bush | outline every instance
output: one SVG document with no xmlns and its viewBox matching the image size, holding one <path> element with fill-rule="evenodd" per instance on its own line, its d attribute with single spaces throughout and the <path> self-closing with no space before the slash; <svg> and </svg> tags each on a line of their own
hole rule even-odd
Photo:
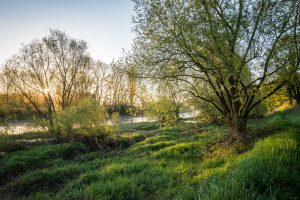
<svg viewBox="0 0 300 200">
<path fill-rule="evenodd" d="M 111 134 L 113 130 L 108 128 L 106 124 L 108 119 L 106 109 L 102 106 L 94 99 L 82 99 L 81 101 L 67 109 L 58 113 L 54 119 L 54 124 L 51 128 L 50 131 L 56 134 L 60 140 L 67 140 L 74 139 L 78 141 L 82 142 L 88 145 L 91 149 L 99 148 L 104 146 L 111 141 Z"/>
<path fill-rule="evenodd" d="M 119 130 L 119 125 L 120 117 L 118 112 L 113 112 L 111 117 L 112 125 L 111 127 L 113 132 L 118 132 Z"/>
<path fill-rule="evenodd" d="M 97 101 L 93 99 L 82 99 L 81 101 L 67 109 L 58 113 L 55 117 L 54 122 L 54 127 L 57 132 L 61 134 L 79 133 L 79 132 L 83 134 L 87 133 L 92 130 L 99 128 L 103 128 L 107 120 L 107 114 L 105 108 L 99 105 Z"/>
<path fill-rule="evenodd" d="M 92 129 L 87 132 L 81 133 L 82 132 L 76 133 L 74 135 L 74 139 L 85 144 L 90 148 L 88 149 L 97 149 L 112 148 L 116 147 L 115 140 L 115 139 L 113 136 L 113 134 L 109 128 L 105 127 L 99 128 Z"/>
<path fill-rule="evenodd" d="M 223 119 L 219 111 L 214 107 L 210 104 L 206 102 L 202 101 L 196 101 L 191 103 L 200 111 L 197 115 L 197 119 L 202 122 L 213 122 L 218 123 L 223 122 Z"/>
<path fill-rule="evenodd" d="M 168 98 L 164 97 L 163 97 L 156 102 L 150 103 L 146 112 L 146 115 L 150 118 L 157 119 L 158 121 L 158 125 L 161 127 L 169 127 L 178 124 L 179 120 L 179 111 L 176 107 Z"/>
<path fill-rule="evenodd" d="M 266 115 L 268 111 L 268 107 L 264 104 L 262 103 L 254 107 L 254 109 L 250 112 L 249 117 L 250 118 L 261 118 Z"/>
</svg>

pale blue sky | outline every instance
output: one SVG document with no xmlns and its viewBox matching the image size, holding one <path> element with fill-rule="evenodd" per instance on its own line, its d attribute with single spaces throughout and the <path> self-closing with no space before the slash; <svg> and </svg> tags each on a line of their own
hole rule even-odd
<svg viewBox="0 0 300 200">
<path fill-rule="evenodd" d="M 0 0 L 0 64 L 6 61 L 5 60 L 18 51 L 22 43 L 26 44 L 36 38 L 41 38 L 49 33 L 49 28 L 58 28 L 64 31 L 71 37 L 82 39 L 88 42 L 89 50 L 92 57 L 108 63 L 122 55 L 122 47 L 126 50 L 130 50 L 134 35 L 132 32 L 132 19 L 134 3 L 129 0 Z"/>
</svg>

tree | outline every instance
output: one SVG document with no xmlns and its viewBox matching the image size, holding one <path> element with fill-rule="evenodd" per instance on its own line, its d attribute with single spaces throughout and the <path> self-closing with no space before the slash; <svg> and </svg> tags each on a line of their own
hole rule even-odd
<svg viewBox="0 0 300 200">
<path fill-rule="evenodd" d="M 126 90 L 128 84 L 128 80 L 122 66 L 124 64 L 121 60 L 116 62 L 112 62 L 109 67 L 110 70 L 110 74 L 108 80 L 108 93 L 109 106 L 114 110 L 118 106 L 120 106 L 126 104 L 126 100 L 128 92 L 128 90 Z"/>
<path fill-rule="evenodd" d="M 295 19 L 290 33 L 281 39 L 280 54 L 279 52 L 278 58 L 278 62 L 283 62 L 286 66 L 287 67 L 283 69 L 281 73 L 281 77 L 280 78 L 284 80 L 286 83 L 286 87 L 287 95 L 288 95 L 290 99 L 294 99 L 299 106 L 300 102 L 300 71 L 299 73 L 300 67 L 300 34 L 299 30 L 300 18 L 300 2 L 298 5 L 298 12 L 295 12 Z"/>
<path fill-rule="evenodd" d="M 89 74 L 91 67 L 91 59 L 87 52 L 87 43 L 82 40 L 78 40 L 68 37 L 64 32 L 57 30 L 50 30 L 50 35 L 44 38 L 43 42 L 46 46 L 47 51 L 50 51 L 51 63 L 54 68 L 55 88 L 58 95 L 58 103 L 61 109 L 64 109 L 70 106 L 74 100 L 78 99 L 89 92 L 92 81 L 89 76 Z"/>
<path fill-rule="evenodd" d="M 9 60 L 5 65 L 5 74 L 18 94 L 21 94 L 23 103 L 27 108 L 49 119 L 51 125 L 53 123 L 52 119 L 57 110 L 65 109 L 68 107 L 75 101 L 88 93 L 91 81 L 89 77 L 90 63 L 90 59 L 87 53 L 87 47 L 86 42 L 69 38 L 64 32 L 57 30 L 50 30 L 50 35 L 40 40 L 34 40 L 29 44 L 22 47 L 20 51 Z"/>
<path fill-rule="evenodd" d="M 129 65 L 126 70 L 127 74 L 128 82 L 128 91 L 129 95 L 128 93 L 129 99 L 129 106 L 132 107 L 134 106 L 135 96 L 136 96 L 137 84 L 137 77 L 135 69 L 135 66 L 131 65 Z"/>
<path fill-rule="evenodd" d="M 53 82 L 53 77 L 54 71 L 50 67 L 50 56 L 48 52 L 43 44 L 36 40 L 25 46 L 23 46 L 18 55 L 13 56 L 5 65 L 5 73 L 8 78 L 13 85 L 16 93 L 21 94 L 22 98 L 21 97 L 22 102 L 29 110 L 33 110 L 40 115 L 48 117 L 55 111 L 53 100 L 50 89 L 53 85 L 49 85 Z M 43 109 L 44 105 L 47 109 L 45 110 Z"/>
<path fill-rule="evenodd" d="M 174 78 L 189 86 L 184 90 L 196 98 L 209 103 L 220 112 L 231 130 L 232 136 L 237 137 L 243 136 L 249 114 L 256 106 L 273 94 L 284 85 L 284 81 L 279 83 L 275 81 L 278 72 L 284 67 L 274 62 L 277 54 L 280 39 L 290 31 L 293 25 L 298 1 L 294 0 L 286 1 L 261 0 L 257 1 L 251 0 L 214 0 L 210 1 L 202 0 L 187 1 L 181 0 L 155 0 L 151 1 L 141 0 L 134 0 L 136 14 L 134 18 L 136 35 L 135 48 L 136 61 L 141 65 L 140 72 L 147 76 L 165 79 Z M 214 95 L 207 96 L 199 89 L 202 84 L 207 85 Z M 259 92 L 262 87 L 273 84 L 278 84 L 262 96 Z"/>
<path fill-rule="evenodd" d="M 99 61 L 94 61 L 92 65 L 92 76 L 94 81 L 93 82 L 92 93 L 97 101 L 101 103 L 99 104 L 104 104 L 108 101 L 107 97 L 108 91 L 108 87 L 109 71 L 109 65 L 106 64 Z"/>
<path fill-rule="evenodd" d="M 300 74 L 298 73 L 292 73 L 294 74 L 289 74 L 291 75 L 289 80 L 287 82 L 287 87 L 286 85 L 287 93 L 290 98 L 295 100 L 297 105 L 300 105 Z"/>
<path fill-rule="evenodd" d="M 179 81 L 175 79 L 176 80 L 168 80 L 163 82 L 159 82 L 159 86 L 158 89 L 159 95 L 168 99 L 173 108 L 172 110 L 174 111 L 175 117 L 179 123 L 180 116 L 180 113 L 182 110 L 183 109 L 186 98 L 186 94 L 183 92 L 180 91 L 184 90 L 182 85 Z"/>
<path fill-rule="evenodd" d="M 10 88 L 10 84 L 7 78 L 3 72 L 1 68 L 0 69 L 0 81 L 1 79 L 0 86 L 0 92 L 1 98 L 3 98 L 4 99 L 3 104 L 8 105 L 9 95 Z"/>
<path fill-rule="evenodd" d="M 129 53 L 114 62 L 107 65 L 108 71 L 109 71 L 108 75 L 106 79 L 107 91 L 107 96 L 106 101 L 111 110 L 111 112 L 116 111 L 120 112 L 122 114 L 136 115 L 138 111 L 138 102 L 142 92 L 145 92 L 145 88 L 141 88 L 141 83 L 140 79 L 138 79 L 136 70 L 136 66 L 134 62 L 130 60 L 131 58 Z"/>
</svg>

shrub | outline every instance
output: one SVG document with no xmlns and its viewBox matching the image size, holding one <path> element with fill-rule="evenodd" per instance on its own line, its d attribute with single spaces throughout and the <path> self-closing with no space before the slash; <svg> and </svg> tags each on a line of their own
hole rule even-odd
<svg viewBox="0 0 300 200">
<path fill-rule="evenodd" d="M 85 144 L 90 148 L 88 149 L 96 149 L 111 148 L 116 146 L 115 142 L 115 138 L 111 136 L 113 136 L 112 132 L 106 127 L 99 127 L 90 130 L 86 132 L 79 132 L 74 134 L 74 139 L 77 141 L 79 141 Z"/>
<path fill-rule="evenodd" d="M 60 140 L 66 140 L 74 139 L 78 141 L 87 144 L 91 149 L 103 147 L 112 141 L 111 134 L 114 130 L 110 129 L 106 124 L 108 119 L 106 109 L 102 106 L 94 99 L 82 99 L 81 101 L 67 109 L 58 113 L 54 119 L 54 126 L 50 130 L 51 132 L 56 133 Z"/>
<path fill-rule="evenodd" d="M 158 120 L 158 125 L 161 127 L 169 127 L 178 124 L 179 120 L 179 112 L 176 107 L 168 98 L 164 97 L 163 97 L 156 102 L 150 103 L 147 109 L 146 114 L 149 118 L 152 118 Z"/>
<path fill-rule="evenodd" d="M 114 112 L 113 114 L 112 112 L 111 122 L 112 120 L 112 124 L 111 128 L 112 126 L 112 131 L 114 132 L 118 132 L 119 130 L 119 125 L 120 117 L 118 112 Z"/>
<path fill-rule="evenodd" d="M 76 104 L 65 110 L 58 113 L 55 117 L 54 122 L 55 122 L 54 126 L 55 130 L 62 134 L 68 134 L 76 132 L 76 133 L 80 132 L 83 133 L 88 132 L 99 127 L 103 127 L 107 120 L 107 114 L 105 108 L 99 105 L 97 101 L 93 99 L 82 99 Z"/>
<path fill-rule="evenodd" d="M 222 116 L 221 116 L 219 111 L 216 109 L 210 104 L 206 102 L 202 101 L 192 101 L 192 106 L 193 104 L 198 111 L 199 109 L 199 113 L 197 115 L 197 119 L 202 122 L 214 122 L 219 123 L 223 121 L 223 120 Z"/>
</svg>

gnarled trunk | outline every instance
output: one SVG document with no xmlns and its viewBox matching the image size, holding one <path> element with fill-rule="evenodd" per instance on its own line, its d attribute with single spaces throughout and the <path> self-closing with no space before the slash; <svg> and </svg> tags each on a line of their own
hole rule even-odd
<svg viewBox="0 0 300 200">
<path fill-rule="evenodd" d="M 246 132 L 247 118 L 239 115 L 233 114 L 231 115 L 226 117 L 226 120 L 228 125 L 230 129 L 230 133 L 232 138 L 239 139 L 244 137 Z"/>
<path fill-rule="evenodd" d="M 296 104 L 299 105 L 300 105 L 300 95 L 299 95 L 294 99 L 296 100 Z"/>
</svg>

